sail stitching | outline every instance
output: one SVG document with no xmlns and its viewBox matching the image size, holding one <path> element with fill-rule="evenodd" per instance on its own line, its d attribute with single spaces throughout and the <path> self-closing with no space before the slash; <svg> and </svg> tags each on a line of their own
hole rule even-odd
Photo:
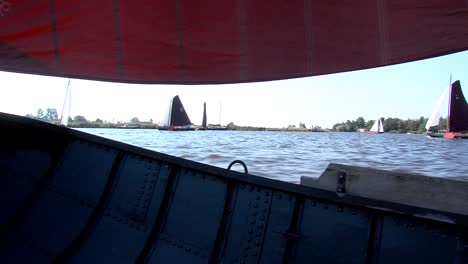
<svg viewBox="0 0 468 264">
<path fill-rule="evenodd" d="M 388 47 L 387 42 L 387 29 L 385 15 L 385 5 L 384 0 L 378 0 L 377 6 L 378 22 L 379 37 L 380 43 L 380 55 L 381 63 L 385 66 L 388 62 L 388 56 L 387 51 Z"/>
<path fill-rule="evenodd" d="M 248 78 L 248 73 L 247 40 L 247 32 L 246 15 L 246 11 L 245 0 L 239 0 L 239 14 L 240 36 L 240 79 L 243 80 L 247 80 Z"/>
<path fill-rule="evenodd" d="M 114 23 L 115 37 L 117 57 L 117 73 L 120 78 L 124 78 L 123 57 L 122 38 L 121 34 L 120 15 L 121 17 L 120 10 L 120 5 L 119 0 L 114 0 L 113 3 L 113 13 Z"/>
<path fill-rule="evenodd" d="M 185 81 L 186 77 L 185 66 L 185 58 L 184 54 L 183 37 L 183 28 L 182 7 L 182 0 L 176 0 L 176 8 L 177 32 L 177 36 L 178 44 L 177 42 L 179 59 L 180 72 L 179 70 L 180 75 L 179 77 L 181 81 Z"/>
<path fill-rule="evenodd" d="M 59 50 L 57 27 L 55 9 L 55 2 L 54 0 L 50 0 L 49 4 L 50 6 L 50 15 L 51 23 L 52 39 L 54 47 L 54 53 L 56 68 L 58 72 L 61 72 L 61 66 Z"/>
<path fill-rule="evenodd" d="M 306 74 L 312 73 L 313 68 L 312 67 L 312 49 L 313 51 L 312 42 L 312 21 L 311 14 L 312 10 L 311 5 L 311 1 L 309 0 L 304 0 L 304 21 L 305 25 L 306 55 Z"/>
</svg>

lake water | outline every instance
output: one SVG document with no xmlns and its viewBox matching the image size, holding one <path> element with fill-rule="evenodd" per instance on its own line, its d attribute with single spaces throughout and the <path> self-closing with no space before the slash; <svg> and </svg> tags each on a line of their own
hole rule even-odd
<svg viewBox="0 0 468 264">
<path fill-rule="evenodd" d="M 440 138 L 432 138 L 419 134 L 379 134 L 345 133 L 275 132 L 217 131 L 197 131 L 179 132 L 138 129 L 78 129 L 82 131 L 164 153 L 224 168 L 228 166 L 231 161 L 239 159 L 246 163 L 251 174 L 297 183 L 301 176 L 319 176 L 330 163 L 336 163 L 423 174 L 433 176 L 468 176 L 468 140 L 448 140 Z M 235 169 L 241 171 L 241 167 L 236 164 Z"/>
</svg>

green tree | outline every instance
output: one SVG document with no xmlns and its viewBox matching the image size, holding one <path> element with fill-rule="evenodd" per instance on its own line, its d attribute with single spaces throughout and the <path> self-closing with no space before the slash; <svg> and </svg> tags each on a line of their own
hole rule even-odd
<svg viewBox="0 0 468 264">
<path fill-rule="evenodd" d="M 40 107 L 37 111 L 37 113 L 36 118 L 41 119 L 45 118 L 44 117 L 44 112 Z"/>
<path fill-rule="evenodd" d="M 56 121 L 58 120 L 58 116 L 57 111 L 55 108 L 47 108 L 46 111 L 46 113 L 43 118 L 48 121 Z"/>
<path fill-rule="evenodd" d="M 140 123 L 140 122 L 138 118 L 139 117 L 134 117 L 130 119 L 130 123 L 133 124 L 135 124 Z"/>
<path fill-rule="evenodd" d="M 356 120 L 356 127 L 359 128 L 364 128 L 366 127 L 364 118 L 362 117 L 358 117 Z"/>
<path fill-rule="evenodd" d="M 88 122 L 84 116 L 78 115 L 74 117 L 73 121 L 79 123 L 81 123 Z"/>
</svg>

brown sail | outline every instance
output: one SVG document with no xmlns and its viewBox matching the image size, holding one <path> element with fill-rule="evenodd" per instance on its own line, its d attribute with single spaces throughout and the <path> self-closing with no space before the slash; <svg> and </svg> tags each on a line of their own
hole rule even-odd
<svg viewBox="0 0 468 264">
<path fill-rule="evenodd" d="M 180 127 L 192 125 L 191 124 L 190 120 L 186 112 L 178 95 L 173 98 L 171 109 L 170 124 L 169 128 L 170 127 Z"/>
<path fill-rule="evenodd" d="M 448 132 L 459 132 L 468 131 L 468 105 L 466 100 L 461 89 L 460 81 L 457 81 L 452 84 L 449 102 L 449 121 Z"/>
<path fill-rule="evenodd" d="M 206 107 L 206 102 L 204 103 L 204 107 L 203 116 L 202 123 L 201 127 L 204 129 L 208 128 L 207 127 L 207 122 Z"/>
</svg>

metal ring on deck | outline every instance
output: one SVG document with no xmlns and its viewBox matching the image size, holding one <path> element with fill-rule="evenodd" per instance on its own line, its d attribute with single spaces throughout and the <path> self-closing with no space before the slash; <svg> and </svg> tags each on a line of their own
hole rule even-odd
<svg viewBox="0 0 468 264">
<path fill-rule="evenodd" d="M 244 169 L 244 173 L 246 173 L 247 175 L 248 171 L 246 164 L 243 161 L 239 160 L 235 160 L 233 161 L 232 161 L 229 165 L 227 169 L 230 170 L 231 170 L 231 168 L 234 164 L 238 163 L 242 165 Z"/>
</svg>

